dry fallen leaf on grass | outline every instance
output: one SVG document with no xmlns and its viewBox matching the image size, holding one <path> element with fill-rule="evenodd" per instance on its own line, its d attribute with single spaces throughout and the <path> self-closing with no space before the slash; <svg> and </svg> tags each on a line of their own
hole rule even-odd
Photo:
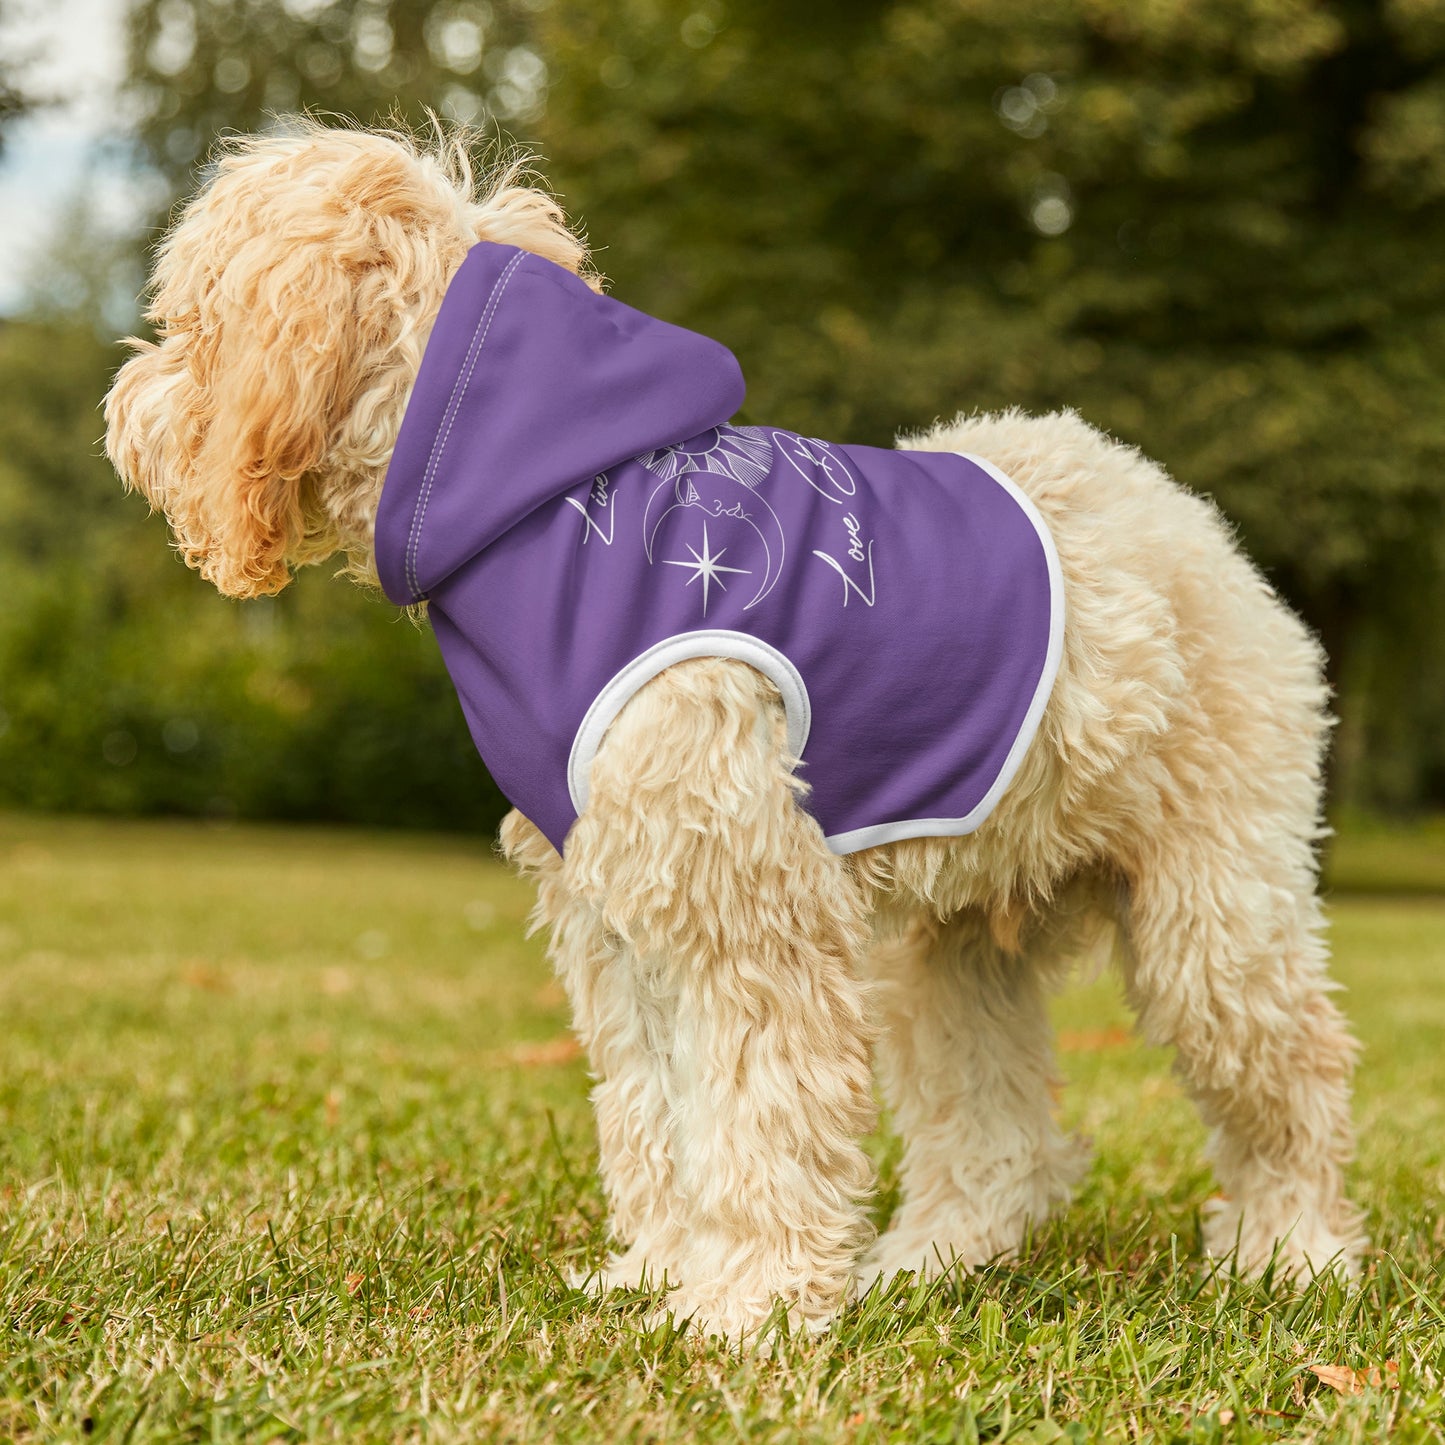
<svg viewBox="0 0 1445 1445">
<path fill-rule="evenodd" d="M 1319 1364 L 1311 1365 L 1310 1369 L 1323 1384 L 1343 1395 L 1360 1395 L 1368 1388 L 1378 1388 L 1399 1389 L 1398 1362 L 1388 1360 L 1382 1370 L 1373 1366 L 1365 1369 Z"/>
<path fill-rule="evenodd" d="M 1101 1030 L 1079 1031 L 1063 1030 L 1056 1035 L 1056 1043 L 1059 1050 L 1065 1052 L 1087 1052 L 1108 1051 L 1133 1046 L 1138 1040 L 1130 1030 L 1116 1026 Z"/>
<path fill-rule="evenodd" d="M 219 993 L 227 993 L 231 991 L 231 981 L 223 970 L 202 959 L 190 959 L 184 963 L 180 976 L 181 982 L 190 987 L 205 991 Z"/>
</svg>

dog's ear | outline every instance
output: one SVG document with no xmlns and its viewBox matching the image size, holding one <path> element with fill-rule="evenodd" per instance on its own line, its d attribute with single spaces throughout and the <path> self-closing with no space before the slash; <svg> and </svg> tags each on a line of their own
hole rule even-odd
<svg viewBox="0 0 1445 1445">
<path fill-rule="evenodd" d="M 121 369 L 107 402 L 107 447 L 120 475 L 166 512 L 184 560 L 228 596 L 250 597 L 277 592 L 290 580 L 289 560 L 304 560 L 308 528 L 304 494 L 308 476 L 321 466 L 351 387 L 347 378 L 369 346 L 356 295 L 360 267 L 319 240 L 258 237 L 231 257 L 222 274 L 202 277 L 193 302 L 167 315 L 166 286 L 156 296 L 164 327 L 159 345 L 136 344 L 139 352 Z"/>
<path fill-rule="evenodd" d="M 106 400 L 107 450 L 121 477 L 167 515 L 183 559 L 228 596 L 251 597 L 279 591 L 290 579 L 287 557 L 295 554 L 306 531 L 301 495 L 303 479 L 322 459 L 352 325 L 335 304 L 335 276 L 319 256 L 289 257 L 216 277 L 196 304 L 163 321 L 160 343 L 131 341 L 136 353 L 121 369 Z"/>
<path fill-rule="evenodd" d="M 200 391 L 214 400 L 193 459 L 198 487 L 210 501 L 209 534 L 193 564 L 222 591 L 236 597 L 278 592 L 290 579 L 288 559 L 303 560 L 308 527 L 303 495 L 308 478 L 321 467 L 355 389 L 350 378 L 370 348 L 362 296 L 365 266 L 319 239 L 266 247 L 273 255 L 247 257 L 230 268 L 214 302 L 212 323 L 192 341 L 190 366 Z"/>
<path fill-rule="evenodd" d="M 195 426 L 194 385 L 190 378 L 183 346 L 177 341 L 164 345 L 131 337 L 126 343 L 135 353 L 119 370 L 105 401 L 106 451 L 128 489 L 142 492 L 153 509 L 169 512 L 167 493 L 181 493 L 176 481 L 185 470 L 180 457 L 188 450 L 184 435 Z"/>
</svg>

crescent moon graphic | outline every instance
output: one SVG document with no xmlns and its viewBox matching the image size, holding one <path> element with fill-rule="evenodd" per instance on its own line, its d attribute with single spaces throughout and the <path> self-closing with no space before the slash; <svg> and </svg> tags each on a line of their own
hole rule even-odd
<svg viewBox="0 0 1445 1445">
<path fill-rule="evenodd" d="M 698 507 L 711 517 L 725 517 L 744 522 L 755 532 L 762 546 L 766 560 L 764 575 L 756 593 L 743 609 L 748 610 L 763 600 L 776 584 L 785 558 L 786 540 L 780 520 L 765 500 L 741 480 L 712 471 L 695 471 L 661 481 L 653 490 L 644 509 L 643 536 L 645 551 L 650 564 L 654 562 L 655 539 L 666 518 L 675 510 Z"/>
</svg>

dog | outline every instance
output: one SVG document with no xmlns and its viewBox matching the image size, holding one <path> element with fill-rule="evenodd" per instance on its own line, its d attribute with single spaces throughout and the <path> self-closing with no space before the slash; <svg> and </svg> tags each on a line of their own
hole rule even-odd
<svg viewBox="0 0 1445 1445">
<path fill-rule="evenodd" d="M 558 205 L 516 165 L 479 182 L 456 136 L 435 140 L 301 122 L 283 133 L 230 140 L 157 251 L 149 312 L 156 341 L 136 341 L 106 400 L 107 451 L 123 481 L 166 515 L 182 558 L 229 597 L 276 593 L 299 567 L 339 556 L 350 577 L 431 612 L 475 731 L 489 739 L 514 810 L 501 827 L 502 852 L 538 885 L 537 912 L 589 1061 L 614 1251 L 589 1278 L 593 1288 L 665 1284 L 663 1314 L 734 1342 L 760 1333 L 781 1303 L 794 1328 L 822 1330 L 857 1291 L 902 1273 L 977 1267 L 1016 1252 L 1027 1229 L 1067 1201 L 1087 1158 L 1053 1120 L 1047 993 L 1080 956 L 1112 946 L 1144 1039 L 1169 1047 L 1207 1125 L 1222 1196 L 1205 1215 L 1204 1246 L 1248 1274 L 1354 1273 L 1365 1241 L 1342 1179 L 1352 1148 L 1349 1090 L 1355 1047 L 1332 998 L 1316 879 L 1328 700 L 1319 645 L 1242 554 L 1215 508 L 1071 413 L 965 415 L 902 441 L 896 456 L 728 424 L 722 410 L 738 393 L 717 343 L 669 416 L 711 426 L 702 443 L 626 430 L 620 414 L 669 386 L 665 347 L 689 336 L 608 299 Z M 527 602 L 450 581 L 474 508 L 492 517 L 544 457 L 571 488 L 495 523 L 499 554 L 530 526 L 591 566 L 614 554 L 609 526 L 642 527 L 646 565 L 704 614 L 706 630 L 747 638 L 759 576 L 788 540 L 777 497 L 804 498 L 837 540 L 794 539 L 792 572 L 857 628 L 881 586 L 857 473 L 871 467 L 904 499 L 896 469 L 1011 510 L 1013 551 L 990 614 L 1005 636 L 1011 615 L 1049 616 L 1016 649 L 1010 757 L 978 815 L 922 835 L 836 796 L 855 772 L 887 791 L 902 766 L 834 739 L 826 768 L 811 757 L 784 646 L 675 648 L 676 622 L 660 622 L 661 661 L 590 713 L 582 767 L 550 736 L 526 757 L 528 720 L 571 665 L 554 662 L 511 713 L 467 669 L 492 667 L 490 635 L 561 615 L 570 580 Z M 973 581 L 916 589 L 933 638 L 927 664 L 856 664 L 851 692 L 883 677 L 867 723 L 928 747 L 940 708 L 964 718 L 994 674 L 969 640 Z M 903 1147 L 900 1208 L 878 1238 L 869 1223 L 875 1066 Z M 588 375 L 606 402 L 545 413 L 558 368 L 582 367 L 600 326 L 615 347 Z M 635 328 L 664 359 L 608 380 Z M 1012 608 L 1007 590 L 1027 569 L 1053 601 Z M 844 707 L 851 686 L 832 682 L 814 731 Z M 626 434 L 625 476 L 592 468 Z M 467 275 L 478 278 L 464 316 L 450 308 Z M 934 592 L 956 608 L 940 644 Z M 988 543 L 970 553 L 969 580 L 994 552 Z M 472 492 L 444 492 L 460 467 Z M 432 507 L 420 539 L 405 524 Z"/>
</svg>

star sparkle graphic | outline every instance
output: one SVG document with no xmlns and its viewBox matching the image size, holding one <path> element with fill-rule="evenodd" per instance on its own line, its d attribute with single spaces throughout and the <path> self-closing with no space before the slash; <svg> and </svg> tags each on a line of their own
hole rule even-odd
<svg viewBox="0 0 1445 1445">
<path fill-rule="evenodd" d="M 703 617 L 707 612 L 710 584 L 716 582 L 721 591 L 726 591 L 726 585 L 719 574 L 752 575 L 748 570 L 719 565 L 721 558 L 726 554 L 727 548 L 720 549 L 716 554 L 711 554 L 706 523 L 704 519 L 701 555 L 689 544 L 684 544 L 694 560 L 664 559 L 664 564 L 691 569 L 693 574 L 687 579 L 687 586 L 701 578 L 703 583 Z"/>
</svg>

